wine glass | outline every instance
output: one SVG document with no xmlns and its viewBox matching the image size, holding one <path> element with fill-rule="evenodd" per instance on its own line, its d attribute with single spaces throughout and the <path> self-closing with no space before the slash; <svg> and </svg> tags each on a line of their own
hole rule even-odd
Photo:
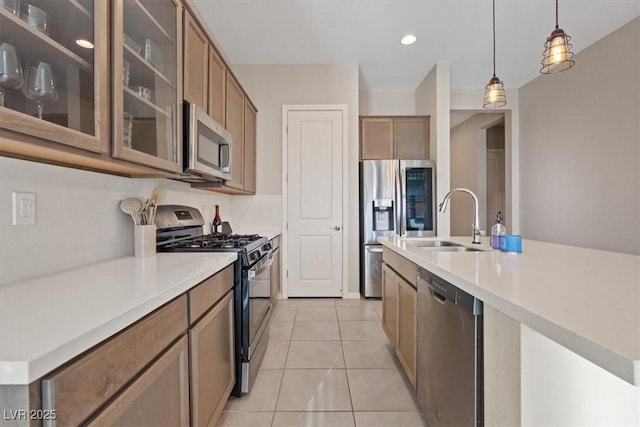
<svg viewBox="0 0 640 427">
<path fill-rule="evenodd" d="M 23 75 L 22 70 L 15 48 L 11 44 L 5 43 L 0 44 L 0 107 L 4 105 L 4 92 L 3 88 L 18 89 L 22 86 L 23 80 Z"/>
<path fill-rule="evenodd" d="M 27 65 L 25 72 L 25 81 L 21 91 L 27 98 L 36 102 L 38 113 L 38 117 L 42 119 L 44 103 L 50 103 L 56 101 L 58 97 L 56 86 L 50 64 L 41 61 L 37 66 L 33 65 Z"/>
</svg>

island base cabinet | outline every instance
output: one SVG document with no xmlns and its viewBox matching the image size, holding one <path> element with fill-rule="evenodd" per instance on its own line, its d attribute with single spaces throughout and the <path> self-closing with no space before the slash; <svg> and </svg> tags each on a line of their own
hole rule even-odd
<svg viewBox="0 0 640 427">
<path fill-rule="evenodd" d="M 189 401 L 188 352 L 187 337 L 183 336 L 99 414 L 86 425 L 91 426 L 189 426 Z"/>
<path fill-rule="evenodd" d="M 233 290 L 230 290 L 223 299 L 216 304 L 189 332 L 191 355 L 192 422 L 194 427 L 214 426 L 221 413 L 235 383 L 233 307 Z"/>
<path fill-rule="evenodd" d="M 417 315 L 417 290 L 399 276 L 397 281 L 398 303 L 398 331 L 396 339 L 396 354 L 403 367 L 408 378 L 415 388 L 416 382 L 416 355 L 417 337 L 416 333 Z"/>
<path fill-rule="evenodd" d="M 382 269 L 382 327 L 389 340 L 395 347 L 396 343 L 396 339 L 398 319 L 397 294 L 398 294 L 396 281 L 397 276 L 395 272 L 385 264 L 383 262 Z"/>
</svg>

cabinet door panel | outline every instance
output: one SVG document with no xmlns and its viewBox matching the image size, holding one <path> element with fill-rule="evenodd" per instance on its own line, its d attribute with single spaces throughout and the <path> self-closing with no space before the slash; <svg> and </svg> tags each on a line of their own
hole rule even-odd
<svg viewBox="0 0 640 427">
<path fill-rule="evenodd" d="M 191 380 L 192 402 L 192 418 L 194 426 L 203 426 L 214 425 L 226 402 L 235 383 L 233 307 L 233 291 L 229 291 L 225 297 L 189 331 L 191 350 Z"/>
<path fill-rule="evenodd" d="M 98 153 L 108 152 L 109 130 L 109 85 L 107 64 L 109 55 L 107 2 L 95 0 L 79 2 L 48 2 L 43 5 L 35 4 L 47 10 L 49 25 L 46 35 L 19 17 L 20 7 L 14 15 L 9 9 L 11 2 L 5 7 L 0 7 L 0 33 L 1 55 L 7 62 L 6 73 L 3 69 L 3 101 L 0 110 L 2 121 L 0 136 L 7 130 L 26 136 L 31 136 Z M 92 49 L 80 47 L 73 41 L 82 38 L 95 41 Z M 0 141 L 0 148 L 5 151 L 4 141 Z M 73 25 L 57 24 L 72 21 Z M 39 88 L 44 81 L 45 89 Z"/>
<path fill-rule="evenodd" d="M 187 337 L 183 336 L 179 341 L 170 348 L 96 417 L 86 425 L 90 426 L 189 426 L 189 403 L 188 350 Z"/>
<path fill-rule="evenodd" d="M 393 120 L 390 118 L 361 118 L 361 156 L 362 160 L 392 159 L 394 154 L 393 149 Z"/>
<path fill-rule="evenodd" d="M 195 104 L 204 111 L 207 111 L 208 71 L 208 66 L 209 46 L 208 41 L 203 31 L 188 13 L 186 12 L 184 22 L 184 99 Z"/>
<path fill-rule="evenodd" d="M 183 68 L 182 53 L 182 9 L 176 1 L 160 1 L 139 0 L 137 1 L 113 1 L 113 88 L 113 157 L 172 172 L 182 172 L 182 138 L 178 138 L 178 130 L 182 128 L 182 72 Z"/>
<path fill-rule="evenodd" d="M 209 92 L 208 114 L 221 124 L 225 124 L 225 89 L 226 67 L 223 61 L 216 51 L 212 46 L 209 46 L 209 80 L 208 84 Z"/>
<path fill-rule="evenodd" d="M 397 276 L 395 272 L 385 264 L 383 264 L 382 269 L 382 326 L 390 342 L 395 346 L 397 333 L 398 319 L 398 305 Z"/>
<path fill-rule="evenodd" d="M 397 277 L 398 293 L 398 332 L 396 346 L 396 353 L 410 381 L 415 387 L 416 357 L 417 335 L 416 336 L 417 318 L 417 290 L 400 277 Z"/>
<path fill-rule="evenodd" d="M 232 180 L 226 181 L 224 185 L 243 191 L 244 178 L 244 95 L 239 85 L 233 76 L 227 71 L 226 83 L 225 126 L 226 130 L 231 134 L 232 140 L 231 172 Z"/>
<path fill-rule="evenodd" d="M 245 191 L 255 194 L 256 190 L 256 116 L 257 112 L 245 96 L 244 141 L 244 183 L 243 187 Z"/>
<path fill-rule="evenodd" d="M 417 159 L 415 160 L 427 159 L 429 155 L 428 143 L 429 139 L 429 125 L 428 118 L 421 117 L 417 118 L 402 118 L 393 120 L 394 146 L 394 158 L 399 159 Z"/>
</svg>

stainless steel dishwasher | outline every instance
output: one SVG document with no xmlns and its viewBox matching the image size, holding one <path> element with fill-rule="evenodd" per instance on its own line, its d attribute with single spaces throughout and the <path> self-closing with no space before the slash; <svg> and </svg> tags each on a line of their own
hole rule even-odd
<svg viewBox="0 0 640 427">
<path fill-rule="evenodd" d="M 439 277 L 423 269 L 418 270 L 417 336 L 418 340 L 417 353 L 417 373 L 416 377 L 417 397 L 430 427 L 442 426 L 463 427 L 484 425 L 483 405 L 483 305 L 481 301 Z"/>
</svg>

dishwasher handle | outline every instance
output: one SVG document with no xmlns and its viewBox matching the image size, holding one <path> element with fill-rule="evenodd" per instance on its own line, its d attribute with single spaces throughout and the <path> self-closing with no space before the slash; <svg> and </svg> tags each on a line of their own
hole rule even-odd
<svg viewBox="0 0 640 427">
<path fill-rule="evenodd" d="M 429 286 L 430 293 L 433 298 L 439 303 L 442 304 L 446 304 L 447 300 L 447 298 L 443 295 L 436 291 L 433 287 Z"/>
</svg>

